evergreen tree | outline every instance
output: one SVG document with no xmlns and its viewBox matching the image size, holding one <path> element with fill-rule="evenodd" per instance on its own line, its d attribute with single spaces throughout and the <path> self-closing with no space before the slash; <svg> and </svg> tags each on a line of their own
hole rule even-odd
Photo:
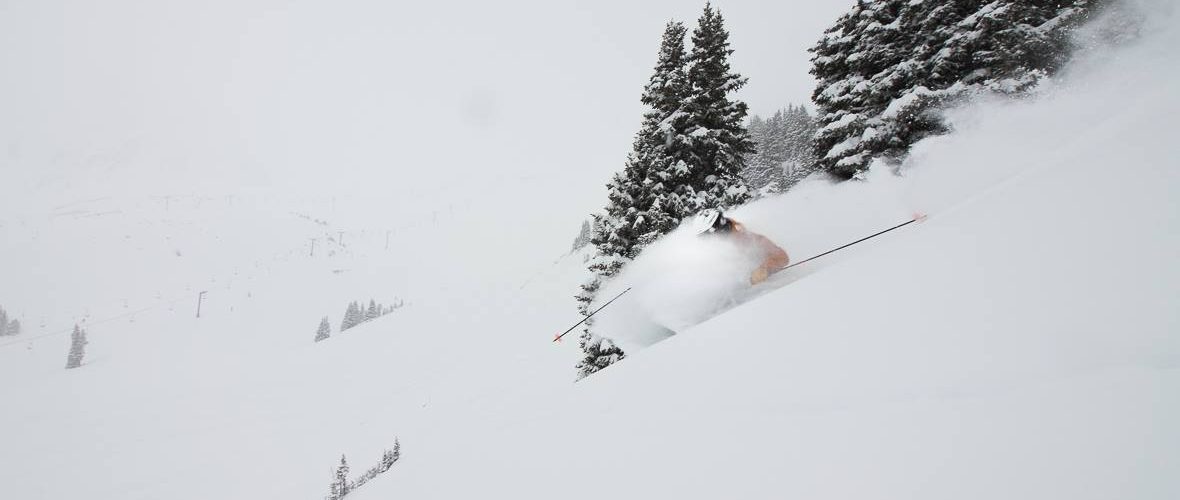
<svg viewBox="0 0 1180 500">
<path fill-rule="evenodd" d="M 883 110 L 879 102 L 867 102 L 889 92 L 870 80 L 874 74 L 892 69 L 913 72 L 914 68 L 901 65 L 909 49 L 905 45 L 911 36 L 896 22 L 906 0 L 858 0 L 852 10 L 839 18 L 835 26 L 829 28 L 816 46 L 811 49 L 814 54 L 812 73 L 817 77 L 818 85 L 813 97 L 819 108 L 819 130 L 815 138 L 816 155 L 821 168 L 846 178 L 867 167 L 871 156 L 858 149 L 871 115 Z M 899 86 L 908 85 L 912 78 L 877 82 Z"/>
<path fill-rule="evenodd" d="M 395 442 L 392 450 L 387 450 L 384 452 L 379 470 L 383 472 L 387 471 L 396 461 L 400 459 L 400 443 L 395 437 Z"/>
<path fill-rule="evenodd" d="M 684 39 L 687 31 L 682 23 L 673 21 L 666 24 L 653 74 L 644 88 L 641 101 L 647 108 L 623 171 L 614 175 L 608 185 L 608 203 L 604 213 L 593 215 L 590 241 L 595 247 L 596 252 L 588 267 L 593 275 L 576 297 L 582 314 L 588 314 L 588 306 L 593 300 L 602 281 L 615 275 L 627 261 L 634 258 L 645 245 L 675 228 L 682 218 L 691 213 L 685 200 L 696 193 L 688 183 L 690 169 L 686 165 L 689 143 L 686 133 L 686 114 L 680 110 L 688 95 Z M 586 370 L 579 364 L 579 375 L 584 376 L 623 357 L 622 351 L 591 333 L 592 322 L 588 322 L 582 334 L 581 345 L 589 360 Z"/>
<path fill-rule="evenodd" d="M 326 316 L 322 318 L 322 319 L 317 330 L 315 338 L 315 342 L 317 342 L 328 339 L 330 335 L 331 330 L 328 317 Z"/>
<path fill-rule="evenodd" d="M 372 298 L 370 301 L 364 317 L 364 321 L 368 321 L 376 318 L 380 315 L 378 311 L 377 305 Z"/>
<path fill-rule="evenodd" d="M 341 333 L 361 323 L 363 319 L 363 313 L 362 313 L 358 302 L 353 301 L 347 307 L 342 320 L 340 331 Z"/>
<path fill-rule="evenodd" d="M 698 190 L 694 210 L 739 205 L 749 200 L 750 194 L 740 175 L 743 169 L 746 155 L 754 151 L 753 143 L 749 138 L 744 125 L 748 108 L 744 102 L 730 99 L 730 95 L 742 87 L 747 80 L 731 70 L 728 57 L 734 52 L 729 45 L 727 32 L 720 12 L 707 3 L 692 36 L 693 48 L 688 58 L 687 75 L 690 89 L 688 99 L 684 106 L 688 119 L 687 134 L 691 139 L 692 186 Z"/>
<path fill-rule="evenodd" d="M 85 354 L 85 347 L 88 343 L 85 331 L 76 324 L 71 337 L 71 346 L 68 354 L 66 368 L 70 369 L 80 367 Z"/>
<path fill-rule="evenodd" d="M 666 24 L 653 74 L 644 88 L 641 101 L 647 108 L 623 171 L 614 175 L 608 185 L 608 203 L 604 214 L 594 214 L 591 241 L 597 252 L 588 265 L 592 276 L 576 297 L 582 314 L 588 314 L 588 306 L 593 300 L 602 281 L 616 274 L 625 262 L 635 257 L 645 244 L 675 227 L 683 205 L 681 197 L 692 192 L 683 182 L 688 170 L 674 171 L 666 168 L 673 160 L 683 167 L 686 148 L 683 114 L 680 107 L 688 95 L 684 42 L 686 30 L 682 23 L 673 21 Z M 589 330 L 593 323 L 587 322 L 580 345 L 590 361 L 586 366 L 603 367 L 622 357 L 622 351 L 605 355 L 600 348 L 604 343 Z M 597 370 L 588 371 L 579 365 L 580 377 Z"/>
<path fill-rule="evenodd" d="M 643 246 L 675 228 L 683 217 L 694 213 L 692 207 L 686 207 L 685 197 L 694 196 L 695 190 L 688 183 L 688 169 L 682 163 L 688 156 L 685 116 L 680 110 L 688 95 L 684 41 L 686 30 L 681 22 L 668 22 L 662 39 L 655 69 L 641 96 L 641 102 L 648 107 L 622 172 L 615 174 L 608 186 L 608 202 L 604 214 L 594 216 L 591 241 L 602 256 L 633 259 Z M 611 276 L 621 267 L 621 260 L 592 265 L 598 275 Z"/>
<path fill-rule="evenodd" d="M 345 311 L 345 316 L 340 324 L 340 329 L 341 333 L 346 330 L 369 320 L 367 311 L 359 301 L 348 302 L 348 307 Z"/>
<path fill-rule="evenodd" d="M 694 45 L 691 55 L 686 53 L 684 40 L 688 30 L 676 21 L 666 24 L 654 73 L 645 87 L 640 101 L 648 108 L 625 165 L 608 183 L 608 203 L 604 212 L 593 216 L 591 241 L 597 252 L 589 263 L 592 276 L 577 296 L 579 310 L 585 315 L 603 281 L 612 277 L 647 245 L 676 228 L 683 219 L 703 209 L 737 205 L 750 199 L 749 191 L 739 174 L 752 145 L 744 127 L 746 104 L 729 100 L 729 94 L 742 86 L 746 80 L 730 70 L 728 57 L 732 53 L 720 14 L 708 4 L 693 37 Z M 588 321 L 579 342 L 587 357 L 577 366 L 582 377 L 625 357 L 615 344 L 592 333 L 592 321 Z"/>
<path fill-rule="evenodd" d="M 819 83 L 812 97 L 818 106 L 818 129 L 813 140 L 816 166 L 844 179 L 866 170 L 873 158 L 899 159 L 916 140 L 948 131 L 939 110 L 977 92 L 993 92 L 1012 95 L 1024 93 L 1063 65 L 1068 55 L 1068 35 L 1102 0 L 951 0 L 942 2 L 898 0 L 858 0 L 852 9 L 837 20 L 812 49 L 812 73 Z"/>
<path fill-rule="evenodd" d="M 7 335 L 19 335 L 21 332 L 21 324 L 18 320 L 14 319 L 9 322 L 7 329 Z"/>
<path fill-rule="evenodd" d="M 351 486 L 348 480 L 349 467 L 344 455 L 342 455 L 340 463 L 335 472 L 334 480 L 331 486 L 331 493 L 330 498 L 333 500 L 338 500 L 342 498 L 351 491 Z"/>
<path fill-rule="evenodd" d="M 609 339 L 595 335 L 587 329 L 581 335 L 579 344 L 584 354 L 583 359 L 576 365 L 577 373 L 579 379 L 586 377 L 624 358 L 626 354 Z"/>
<path fill-rule="evenodd" d="M 583 221 L 580 231 L 577 237 L 574 241 L 570 252 L 575 252 L 583 248 L 590 243 L 592 236 L 591 226 L 589 221 Z"/>
<path fill-rule="evenodd" d="M 351 322 L 353 307 L 351 302 L 346 308 L 346 310 L 342 317 L 341 324 L 339 330 L 341 334 L 352 326 Z"/>
</svg>

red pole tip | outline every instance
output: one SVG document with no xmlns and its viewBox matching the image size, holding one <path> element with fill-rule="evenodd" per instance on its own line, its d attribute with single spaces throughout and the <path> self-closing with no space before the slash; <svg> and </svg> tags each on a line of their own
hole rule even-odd
<svg viewBox="0 0 1180 500">
<path fill-rule="evenodd" d="M 926 214 L 919 212 L 915 212 L 913 215 L 913 220 L 918 222 L 922 222 L 926 220 L 928 216 Z"/>
</svg>

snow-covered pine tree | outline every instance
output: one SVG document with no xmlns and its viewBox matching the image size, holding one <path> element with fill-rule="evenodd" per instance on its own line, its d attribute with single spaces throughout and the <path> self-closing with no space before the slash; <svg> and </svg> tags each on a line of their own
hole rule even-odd
<svg viewBox="0 0 1180 500">
<path fill-rule="evenodd" d="M 346 308 L 346 310 L 342 317 L 341 324 L 339 330 L 341 334 L 352 326 L 351 321 L 352 304 L 350 303 Z"/>
<path fill-rule="evenodd" d="M 351 486 L 348 480 L 349 467 L 344 455 L 342 455 L 340 464 L 336 469 L 333 481 L 331 485 L 331 489 L 330 500 L 338 500 L 344 497 L 351 490 Z"/>
<path fill-rule="evenodd" d="M 583 221 L 579 234 L 574 241 L 571 249 L 571 253 L 580 250 L 590 243 L 592 236 L 592 229 L 589 221 Z"/>
<path fill-rule="evenodd" d="M 375 302 L 374 299 L 370 299 L 370 301 L 367 309 L 365 312 L 364 321 L 368 321 L 376 318 L 380 316 L 379 311 Z"/>
<path fill-rule="evenodd" d="M 400 459 L 400 441 L 396 438 L 392 450 L 386 450 L 383 455 L 380 468 L 381 473 L 387 471 L 396 461 Z"/>
<path fill-rule="evenodd" d="M 708 4 L 693 35 L 694 50 L 686 56 L 684 40 L 687 31 L 683 24 L 675 21 L 666 24 L 655 69 L 640 99 L 648 108 L 623 171 L 614 176 L 608 186 L 608 202 L 605 213 L 594 215 L 592 242 L 598 251 L 588 266 L 593 274 L 577 296 L 580 311 L 586 315 L 603 281 L 617 273 L 626 262 L 636 257 L 642 248 L 674 229 L 683 219 L 703 209 L 742 204 L 751 197 L 740 174 L 745 156 L 754 147 L 745 130 L 746 104 L 729 100 L 729 94 L 742 86 L 746 80 L 729 70 L 728 56 L 732 53 L 720 14 Z M 615 344 L 592 333 L 592 321 L 588 321 L 579 342 L 586 356 L 578 366 L 579 376 L 586 376 L 626 356 Z"/>
<path fill-rule="evenodd" d="M 897 160 L 907 152 L 910 145 L 922 138 L 948 131 L 939 113 L 942 108 L 976 92 L 1023 93 L 1060 68 L 1068 57 L 1069 32 L 1101 4 L 1103 0 L 955 0 L 942 2 L 899 0 L 857 0 L 856 5 L 836 22 L 812 48 L 812 72 L 818 82 L 813 98 L 818 106 L 814 149 L 817 167 L 845 179 L 865 170 L 875 157 Z"/>
<path fill-rule="evenodd" d="M 604 212 L 593 216 L 590 242 L 597 250 L 588 267 L 593 275 L 576 297 L 581 314 L 588 314 L 588 306 L 594 299 L 602 281 L 614 275 L 647 244 L 676 227 L 682 218 L 692 213 L 685 198 L 695 197 L 690 181 L 688 138 L 686 134 L 687 115 L 680 110 L 689 96 L 684 41 L 687 31 L 682 23 L 671 21 L 665 27 L 654 72 L 644 88 L 641 101 L 647 108 L 622 172 L 615 174 L 608 184 L 608 202 Z M 622 358 L 624 353 L 611 342 L 592 333 L 592 322 L 587 322 L 580 343 L 586 358 L 578 365 L 579 379 Z"/>
<path fill-rule="evenodd" d="M 868 121 L 883 109 L 879 103 L 868 104 L 869 94 L 883 85 L 907 86 L 913 82 L 913 77 L 874 83 L 870 80 L 876 72 L 894 70 L 911 75 L 916 68 L 900 65 L 908 55 L 911 37 L 898 22 L 899 13 L 908 0 L 856 0 L 855 6 L 828 29 L 812 49 L 812 73 L 818 80 L 813 97 L 819 108 L 818 120 L 820 127 L 815 138 L 815 150 L 820 168 L 846 178 L 866 168 L 871 157 L 858 149 Z"/>
<path fill-rule="evenodd" d="M 88 343 L 86 336 L 86 332 L 76 324 L 71 336 L 71 344 L 67 359 L 66 369 L 71 369 L 81 366 L 85 353 L 85 347 Z"/>
<path fill-rule="evenodd" d="M 18 319 L 14 319 L 9 322 L 6 335 L 12 336 L 21 334 L 21 324 Z"/>
<path fill-rule="evenodd" d="M 322 319 L 318 327 L 315 338 L 315 342 L 317 342 L 328 339 L 330 335 L 331 329 L 328 317 L 326 316 L 322 318 Z"/>
<path fill-rule="evenodd" d="M 688 169 L 681 163 L 689 158 L 686 116 L 680 109 L 689 97 L 684 42 L 686 30 L 682 23 L 673 21 L 666 25 L 653 75 L 645 86 L 641 101 L 647 108 L 623 171 L 614 175 L 608 186 L 608 201 L 604 214 L 594 216 L 591 241 L 600 255 L 621 257 L 628 260 L 634 258 L 645 245 L 675 228 L 683 217 L 695 212 L 695 207 L 686 206 L 685 198 L 694 196 L 695 191 L 689 183 Z M 623 262 L 611 260 L 595 273 L 605 276 L 613 275 Z"/>
<path fill-rule="evenodd" d="M 347 307 L 343 317 L 340 329 L 341 333 L 361 323 L 363 318 L 358 301 L 352 301 Z"/>
<path fill-rule="evenodd" d="M 379 471 L 384 472 L 391 468 L 395 460 L 392 450 L 385 450 L 382 457 Z"/>
<path fill-rule="evenodd" d="M 578 379 L 588 376 L 624 358 L 626 354 L 609 339 L 595 335 L 586 329 L 580 337 L 579 345 L 584 354 L 583 358 L 576 366 Z"/>
<path fill-rule="evenodd" d="M 693 212 L 701 209 L 739 205 L 750 199 L 750 193 L 741 176 L 747 154 L 754 151 L 753 143 L 748 136 L 745 126 L 747 106 L 744 102 L 730 99 L 730 95 L 742 87 L 748 80 L 730 69 L 729 57 L 732 53 L 721 13 L 707 3 L 692 36 L 693 47 L 687 62 L 689 96 L 683 107 L 687 115 L 687 135 L 690 139 L 690 153 L 692 169 L 692 184 L 698 197 L 693 204 Z"/>
</svg>

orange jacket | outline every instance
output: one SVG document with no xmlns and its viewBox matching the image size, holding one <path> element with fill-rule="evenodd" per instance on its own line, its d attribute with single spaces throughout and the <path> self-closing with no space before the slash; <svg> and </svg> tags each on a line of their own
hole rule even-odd
<svg viewBox="0 0 1180 500">
<path fill-rule="evenodd" d="M 785 250 L 773 243 L 769 238 L 746 229 L 744 225 L 731 219 L 732 229 L 733 234 L 744 244 L 755 247 L 763 254 L 763 259 L 760 265 L 751 274 L 750 280 L 751 284 L 756 284 L 765 280 L 769 275 L 781 270 L 790 264 L 789 257 Z"/>
</svg>

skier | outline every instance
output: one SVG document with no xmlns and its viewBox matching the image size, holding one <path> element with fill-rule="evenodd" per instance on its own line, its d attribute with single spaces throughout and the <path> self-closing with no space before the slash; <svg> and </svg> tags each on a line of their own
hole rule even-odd
<svg viewBox="0 0 1180 500">
<path fill-rule="evenodd" d="M 765 236 L 752 232 L 739 222 L 724 215 L 720 210 L 709 209 L 699 214 L 697 219 L 698 235 L 723 235 L 733 238 L 741 248 L 756 253 L 761 263 L 751 274 L 749 280 L 752 286 L 764 281 L 772 274 L 785 268 L 789 263 L 789 257 L 787 253 Z"/>
</svg>

